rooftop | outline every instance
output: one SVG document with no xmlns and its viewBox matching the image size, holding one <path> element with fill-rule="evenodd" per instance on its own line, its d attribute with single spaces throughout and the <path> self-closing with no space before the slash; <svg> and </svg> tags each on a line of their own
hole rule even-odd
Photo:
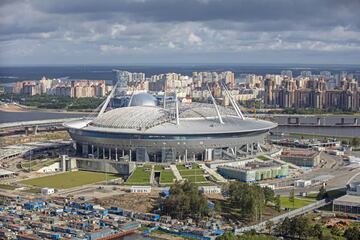
<svg viewBox="0 0 360 240">
<path fill-rule="evenodd" d="M 350 206 L 359 207 L 360 207 L 360 196 L 356 195 L 345 195 L 343 196 L 338 198 L 334 200 L 333 204 L 342 204 Z"/>
<path fill-rule="evenodd" d="M 308 150 L 296 150 L 290 149 L 292 150 L 286 150 L 282 152 L 282 156 L 288 156 L 292 157 L 290 156 L 297 157 L 315 157 L 318 153 L 319 152 Z"/>
</svg>

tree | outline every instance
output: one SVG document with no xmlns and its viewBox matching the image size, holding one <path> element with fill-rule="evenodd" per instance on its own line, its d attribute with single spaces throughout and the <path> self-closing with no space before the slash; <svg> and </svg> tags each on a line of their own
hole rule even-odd
<svg viewBox="0 0 360 240">
<path fill-rule="evenodd" d="M 295 206 L 295 192 L 293 188 L 290 192 L 289 197 L 289 203 L 290 201 L 293 205 L 293 208 L 295 208 L 294 204 Z"/>
<path fill-rule="evenodd" d="M 322 228 L 320 224 L 315 224 L 313 228 L 312 235 L 314 237 L 319 238 L 317 239 L 322 239 L 323 237 L 323 233 Z"/>
<path fill-rule="evenodd" d="M 327 192 L 324 186 L 321 186 L 320 190 L 319 188 L 319 192 L 316 198 L 317 200 L 321 200 L 327 198 L 328 196 Z"/>
<path fill-rule="evenodd" d="M 350 228 L 346 229 L 343 236 L 348 240 L 359 240 L 360 238 L 360 229 L 359 225 L 358 227 L 352 226 L 354 227 L 348 227 Z"/>
<path fill-rule="evenodd" d="M 274 193 L 273 189 L 272 189 L 268 187 L 264 187 L 263 190 L 264 191 L 265 203 L 266 205 L 269 202 L 273 202 L 274 200 L 275 193 Z"/>
<path fill-rule="evenodd" d="M 331 234 L 337 236 L 341 236 L 342 235 L 341 231 L 338 227 L 334 226 L 331 228 Z"/>
<path fill-rule="evenodd" d="M 268 231 L 269 236 L 270 235 L 273 227 L 274 226 L 274 222 L 273 222 L 269 220 L 269 221 L 266 222 L 266 226 L 265 226 Z"/>
<path fill-rule="evenodd" d="M 208 203 L 207 198 L 200 192 L 195 184 L 186 181 L 185 183 L 176 183 L 170 187 L 170 195 L 166 198 L 160 196 L 158 203 L 159 203 L 159 207 L 162 213 L 178 219 L 184 219 L 190 217 L 197 219 L 201 219 L 203 216 L 207 216 L 209 212 Z"/>
<path fill-rule="evenodd" d="M 238 239 L 236 235 L 233 234 L 235 233 L 230 232 L 226 232 L 221 236 L 219 236 L 215 239 L 218 240 L 236 240 Z"/>
<path fill-rule="evenodd" d="M 276 196 L 274 202 L 275 200 L 275 208 L 279 213 L 281 210 L 281 204 L 280 195 L 278 195 Z"/>
<path fill-rule="evenodd" d="M 312 232 L 312 228 L 310 219 L 306 217 L 302 216 L 298 216 L 291 219 L 287 218 L 283 219 L 285 220 L 280 224 L 278 226 L 275 230 L 276 233 L 284 237 L 298 238 L 303 239 L 308 239 L 310 235 L 311 236 Z"/>
<path fill-rule="evenodd" d="M 235 181 L 237 182 L 231 182 L 229 186 L 229 200 L 232 206 L 239 209 L 243 218 L 256 221 L 261 220 L 262 215 L 265 204 L 265 198 L 263 189 L 258 185 L 244 183 Z"/>
<path fill-rule="evenodd" d="M 355 147 L 360 145 L 360 139 L 355 137 L 353 138 L 352 138 L 351 142 L 351 146 Z"/>
</svg>

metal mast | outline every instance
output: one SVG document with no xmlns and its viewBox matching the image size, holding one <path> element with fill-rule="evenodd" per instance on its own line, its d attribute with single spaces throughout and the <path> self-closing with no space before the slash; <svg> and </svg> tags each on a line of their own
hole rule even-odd
<svg viewBox="0 0 360 240">
<path fill-rule="evenodd" d="M 111 99 L 112 98 L 115 96 L 125 96 L 128 88 L 128 84 L 129 77 L 131 73 L 130 72 L 113 69 L 113 70 L 116 74 L 116 82 L 111 92 L 107 98 L 98 115 L 99 116 L 103 114 L 106 110 Z"/>
<path fill-rule="evenodd" d="M 221 80 L 221 85 L 222 85 L 226 93 L 229 98 L 230 102 L 235 110 L 238 116 L 242 119 L 244 119 L 244 117 L 239 107 L 236 102 L 233 98 L 232 94 L 228 91 L 227 87 Z"/>
<path fill-rule="evenodd" d="M 221 124 L 225 124 L 224 123 L 223 121 L 217 105 L 214 97 L 213 96 L 208 84 L 207 83 L 207 88 L 209 92 L 214 106 L 218 116 L 219 121 Z"/>
</svg>

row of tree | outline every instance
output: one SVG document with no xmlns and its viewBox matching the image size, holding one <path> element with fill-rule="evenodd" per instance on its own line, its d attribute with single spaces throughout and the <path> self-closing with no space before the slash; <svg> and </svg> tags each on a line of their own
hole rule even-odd
<svg viewBox="0 0 360 240">
<path fill-rule="evenodd" d="M 267 187 L 263 188 L 256 184 L 249 184 L 236 181 L 230 183 L 228 191 L 229 195 L 229 200 L 232 207 L 239 209 L 241 214 L 244 219 L 255 221 L 261 221 L 265 206 L 270 202 L 275 202 L 275 207 L 280 211 L 280 200 L 279 196 L 275 197 L 274 191 Z"/>
<path fill-rule="evenodd" d="M 313 224 L 309 217 L 305 216 L 299 216 L 291 219 L 287 218 L 286 217 L 282 223 L 275 227 L 274 232 L 275 235 L 280 236 L 287 238 L 294 239 L 325 239 L 324 232 L 322 227 L 319 223 Z M 334 239 L 331 237 L 344 237 L 348 240 L 360 240 L 360 226 L 358 225 L 356 226 L 352 226 L 346 229 L 344 232 L 337 228 L 336 226 L 332 227 L 330 232 L 332 236 L 326 239 Z"/>
<path fill-rule="evenodd" d="M 172 185 L 169 191 L 169 196 L 160 196 L 158 203 L 159 203 L 158 207 L 162 214 L 170 216 L 174 218 L 181 219 L 185 219 L 189 217 L 198 220 L 205 216 L 209 215 L 209 210 L 208 201 L 206 197 L 198 189 L 197 185 L 187 181 L 183 183 L 176 183 Z"/>
</svg>

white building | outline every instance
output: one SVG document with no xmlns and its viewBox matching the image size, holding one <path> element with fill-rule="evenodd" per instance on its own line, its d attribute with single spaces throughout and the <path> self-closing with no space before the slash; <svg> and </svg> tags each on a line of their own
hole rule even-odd
<svg viewBox="0 0 360 240">
<path fill-rule="evenodd" d="M 150 193 L 151 191 L 151 186 L 131 186 L 130 190 L 132 194 L 133 193 Z"/>
<path fill-rule="evenodd" d="M 52 188 L 42 188 L 41 190 L 41 194 L 44 195 L 50 195 L 55 193 L 55 190 Z"/>
<path fill-rule="evenodd" d="M 221 188 L 217 186 L 202 186 L 200 187 L 199 187 L 201 192 L 205 193 L 206 194 L 220 194 L 221 192 Z"/>
<path fill-rule="evenodd" d="M 350 183 L 347 191 L 347 194 L 352 195 L 356 195 L 360 196 L 360 182 L 353 182 L 355 183 Z"/>
<path fill-rule="evenodd" d="M 301 180 L 297 180 L 294 182 L 294 186 L 297 187 L 303 188 L 311 185 L 311 180 L 305 180 L 299 179 Z"/>
</svg>

